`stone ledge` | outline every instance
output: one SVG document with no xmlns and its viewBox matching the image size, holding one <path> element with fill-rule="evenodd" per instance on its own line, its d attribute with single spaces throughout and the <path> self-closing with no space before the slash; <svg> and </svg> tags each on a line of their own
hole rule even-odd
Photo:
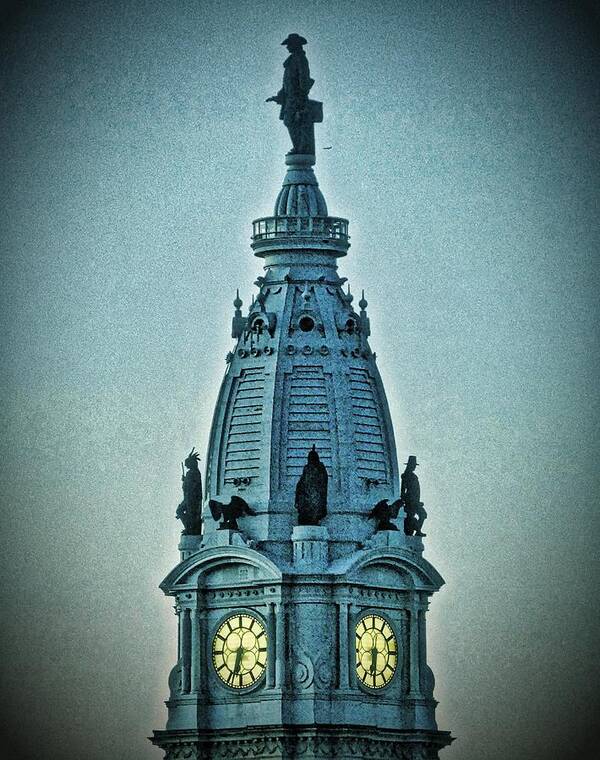
<svg viewBox="0 0 600 760">
<path fill-rule="evenodd" d="M 415 553 L 420 554 L 424 551 L 423 539 L 419 536 L 408 536 L 403 531 L 386 530 L 376 532 L 369 540 L 365 542 L 365 548 L 369 548 L 390 547 L 403 549 Z"/>
<path fill-rule="evenodd" d="M 235 731 L 227 730 L 215 732 L 186 730 L 182 731 L 155 731 L 151 741 L 165 751 L 165 760 L 235 760 L 239 758 L 249 758 L 277 760 L 290 760 L 300 756 L 309 760 L 320 758 L 343 760 L 439 760 L 438 751 L 454 741 L 449 732 L 414 730 L 386 730 L 375 727 L 353 726 L 346 727 L 324 725 L 312 726 L 249 727 L 245 730 Z"/>
</svg>

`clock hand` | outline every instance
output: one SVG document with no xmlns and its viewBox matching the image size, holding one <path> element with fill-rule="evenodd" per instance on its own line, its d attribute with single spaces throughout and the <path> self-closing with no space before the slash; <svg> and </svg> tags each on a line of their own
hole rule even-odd
<svg viewBox="0 0 600 760">
<path fill-rule="evenodd" d="M 377 656 L 378 655 L 377 644 L 378 638 L 376 634 L 373 639 L 372 647 L 370 651 L 371 655 L 371 664 L 369 672 L 372 674 L 376 672 Z"/>
<path fill-rule="evenodd" d="M 236 658 L 233 671 L 236 675 L 239 671 L 240 667 L 242 658 L 245 651 L 243 647 L 241 646 L 240 646 L 237 651 Z"/>
<path fill-rule="evenodd" d="M 375 671 L 376 669 L 377 653 L 378 655 L 377 649 L 374 645 L 371 650 L 371 662 L 370 671 L 369 671 L 372 675 Z"/>
</svg>

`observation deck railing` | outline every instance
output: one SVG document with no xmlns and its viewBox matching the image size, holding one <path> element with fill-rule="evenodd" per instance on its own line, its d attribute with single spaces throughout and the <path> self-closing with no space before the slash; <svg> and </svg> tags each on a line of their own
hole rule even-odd
<svg viewBox="0 0 600 760">
<path fill-rule="evenodd" d="M 274 240 L 278 238 L 301 237 L 317 237 L 323 240 L 339 241 L 347 244 L 349 239 L 348 232 L 348 220 L 334 217 L 277 216 L 257 219 L 253 223 L 253 242 Z"/>
</svg>

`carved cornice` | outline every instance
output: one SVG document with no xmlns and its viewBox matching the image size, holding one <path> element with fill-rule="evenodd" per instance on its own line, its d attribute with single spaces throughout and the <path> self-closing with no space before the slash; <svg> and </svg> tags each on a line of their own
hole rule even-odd
<svg viewBox="0 0 600 760">
<path fill-rule="evenodd" d="M 387 732 L 349 727 L 342 730 L 328 727 L 296 731 L 283 727 L 279 729 L 266 728 L 263 734 L 251 736 L 246 734 L 223 736 L 198 735 L 194 741 L 187 735 L 178 737 L 176 732 L 156 732 L 152 742 L 165 750 L 165 760 L 237 760 L 241 758 L 337 758 L 348 758 L 376 760 L 438 760 L 438 750 L 452 742 L 448 732 L 423 731 L 403 732 Z"/>
<path fill-rule="evenodd" d="M 359 586 L 349 586 L 347 594 L 351 599 L 359 597 L 363 599 L 376 600 L 383 602 L 389 601 L 398 602 L 404 604 L 408 603 L 409 597 L 407 591 L 395 591 L 389 590 L 368 588 Z"/>
<path fill-rule="evenodd" d="M 271 602 L 277 598 L 278 590 L 275 586 L 258 587 L 237 589 L 228 588 L 212 590 L 205 590 L 204 593 L 207 603 L 211 603 L 226 602 L 234 599 L 238 600 L 245 599 L 261 600 L 267 596 Z"/>
</svg>

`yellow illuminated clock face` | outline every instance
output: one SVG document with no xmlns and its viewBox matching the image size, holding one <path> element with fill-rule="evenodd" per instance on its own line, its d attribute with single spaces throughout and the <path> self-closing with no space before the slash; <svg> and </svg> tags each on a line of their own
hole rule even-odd
<svg viewBox="0 0 600 760">
<path fill-rule="evenodd" d="M 212 655 L 214 667 L 219 678 L 228 686 L 237 689 L 243 689 L 254 685 L 261 677 L 265 671 L 267 659 L 267 636 L 264 626 L 260 620 L 252 615 L 245 613 L 241 613 L 230 617 L 223 622 L 214 636 L 212 646 Z"/>
<path fill-rule="evenodd" d="M 356 627 L 356 665 L 358 678 L 367 688 L 378 689 L 387 685 L 394 675 L 397 666 L 398 652 L 396 638 L 390 625 L 383 617 L 376 615 L 368 615 L 361 618 Z"/>
</svg>

